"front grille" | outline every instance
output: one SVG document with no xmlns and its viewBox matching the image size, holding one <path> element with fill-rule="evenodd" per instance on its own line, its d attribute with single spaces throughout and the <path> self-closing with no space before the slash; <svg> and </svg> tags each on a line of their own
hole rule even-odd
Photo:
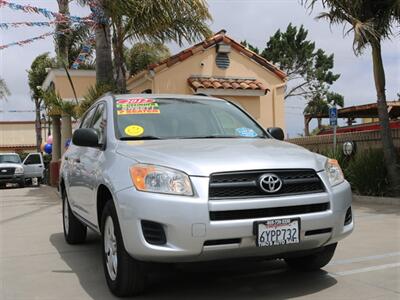
<svg viewBox="0 0 400 300">
<path fill-rule="evenodd" d="M 213 200 L 224 199 L 247 198 L 262 197 L 266 197 L 312 193 L 324 192 L 325 190 L 322 182 L 314 170 L 306 169 L 299 169 L 295 170 L 268 170 L 246 171 L 222 173 L 215 173 L 210 175 L 209 199 Z M 268 193 L 262 190 L 259 182 L 262 175 L 267 173 L 276 175 L 282 180 L 282 186 L 279 191 L 272 193 Z"/>
<path fill-rule="evenodd" d="M 5 175 L 9 176 L 10 175 L 14 175 L 15 169 L 14 167 L 0 167 L 0 175 Z"/>
<path fill-rule="evenodd" d="M 286 216 L 302 214 L 321 212 L 325 211 L 329 209 L 329 203 L 321 203 L 317 204 L 313 204 L 293 206 L 281 207 L 266 208 L 256 209 L 240 210 L 220 211 L 210 211 L 210 220 L 213 221 L 234 220 L 239 219 L 251 219 L 271 217 Z"/>
<path fill-rule="evenodd" d="M 166 237 L 163 226 L 159 223 L 145 220 L 142 220 L 141 222 L 143 233 L 145 239 L 149 244 L 160 245 L 166 244 Z"/>
</svg>

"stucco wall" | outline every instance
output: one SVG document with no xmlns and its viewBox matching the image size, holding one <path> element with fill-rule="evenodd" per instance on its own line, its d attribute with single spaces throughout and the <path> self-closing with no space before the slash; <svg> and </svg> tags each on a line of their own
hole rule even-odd
<svg viewBox="0 0 400 300">
<path fill-rule="evenodd" d="M 15 146 L 30 145 L 28 146 L 36 145 L 36 141 L 35 128 L 34 122 L 15 122 L 11 123 L 0 123 L 0 152 L 8 152 L 11 150 L 5 147 Z"/>
<path fill-rule="evenodd" d="M 91 76 L 90 77 L 80 76 L 72 76 L 72 81 L 78 98 L 82 97 L 87 94 L 89 87 L 96 85 L 96 78 Z M 54 80 L 55 87 L 60 96 L 65 99 L 73 99 L 74 97 L 73 91 L 69 81 L 67 77 L 63 76 L 57 75 Z"/>
</svg>

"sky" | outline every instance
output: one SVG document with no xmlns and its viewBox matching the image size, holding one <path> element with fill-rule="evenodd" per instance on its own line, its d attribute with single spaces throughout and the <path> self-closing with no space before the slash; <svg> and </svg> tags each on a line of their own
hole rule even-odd
<svg viewBox="0 0 400 300">
<path fill-rule="evenodd" d="M 230 37 L 238 41 L 245 40 L 263 50 L 269 38 L 279 29 L 284 31 L 289 23 L 297 26 L 304 25 L 309 32 L 308 39 L 315 41 L 317 48 L 321 48 L 329 54 L 333 52 L 335 59 L 335 66 L 333 71 L 342 75 L 330 90 L 343 94 L 346 106 L 376 102 L 376 93 L 373 80 L 372 65 L 370 49 L 366 50 L 362 56 L 355 56 L 352 50 L 352 35 L 343 37 L 343 26 L 330 27 L 326 21 L 314 19 L 322 11 L 322 7 L 316 7 L 312 12 L 304 8 L 298 0 L 209 0 L 208 4 L 213 20 L 210 26 L 214 33 L 224 28 Z M 45 52 L 54 53 L 54 46 L 52 36 L 24 46 L 14 46 L 0 51 L 0 75 L 6 82 L 12 94 L 7 101 L 0 101 L 0 120 L 34 120 L 33 111 L 34 107 L 31 100 L 27 80 L 27 71 L 31 63 L 36 56 Z M 382 52 L 386 76 L 387 100 L 396 100 L 400 89 L 400 35 L 391 40 L 383 41 Z M 286 100 L 286 129 L 289 137 L 293 137 L 303 132 L 303 118 L 302 113 L 305 106 L 304 99 L 292 99 Z M 0 29 L 0 45 L 37 36 L 53 30 L 48 27 L 21 27 L 4 30 Z M 2 7 L 0 11 L 0 22 L 41 21 L 47 21 L 42 15 L 21 12 Z M 57 12 L 57 5 L 56 0 L 8 0 L 9 2 L 46 8 Z M 71 15 L 85 16 L 90 13 L 89 9 L 81 7 L 72 1 L 70 5 Z M 168 44 L 172 53 L 177 53 L 181 49 L 175 44 Z M 315 127 L 316 123 L 312 123 L 310 127 Z"/>
</svg>

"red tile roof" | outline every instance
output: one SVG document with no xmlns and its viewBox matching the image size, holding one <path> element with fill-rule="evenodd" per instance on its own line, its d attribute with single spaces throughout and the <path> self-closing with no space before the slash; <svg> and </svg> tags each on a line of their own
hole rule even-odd
<svg viewBox="0 0 400 300">
<path fill-rule="evenodd" d="M 261 82 L 254 79 L 233 78 L 215 77 L 207 77 L 193 76 L 188 78 L 188 82 L 191 87 L 196 91 L 200 88 L 211 89 L 229 89 L 234 90 L 238 89 L 245 90 L 260 90 L 266 93 L 270 90 L 264 86 Z"/>
<path fill-rule="evenodd" d="M 153 70 L 156 72 L 165 68 L 173 65 L 178 62 L 185 60 L 195 54 L 202 50 L 204 50 L 221 42 L 230 45 L 234 49 L 238 51 L 275 74 L 282 79 L 286 79 L 286 74 L 270 62 L 265 59 L 259 55 L 253 52 L 234 40 L 227 36 L 225 30 L 222 30 L 217 33 L 211 37 L 187 49 L 182 51 L 177 54 L 170 57 L 158 63 L 149 65 L 147 70 Z"/>
</svg>

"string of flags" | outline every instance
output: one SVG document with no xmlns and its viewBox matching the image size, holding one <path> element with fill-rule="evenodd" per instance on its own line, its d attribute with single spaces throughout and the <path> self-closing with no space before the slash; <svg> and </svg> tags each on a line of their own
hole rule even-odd
<svg viewBox="0 0 400 300">
<path fill-rule="evenodd" d="M 14 10 L 17 10 L 28 13 L 35 13 L 40 14 L 44 16 L 49 19 L 54 18 L 61 20 L 65 19 L 69 20 L 73 22 L 82 22 L 80 21 L 90 18 L 88 17 L 83 17 L 85 18 L 67 15 L 66 15 L 56 12 L 54 12 L 44 8 L 41 8 L 29 5 L 23 5 L 15 3 L 12 3 L 4 0 L 0 0 L 0 8 L 4 6 L 6 6 Z"/>
<path fill-rule="evenodd" d="M 78 69 L 81 64 L 85 62 L 90 54 L 92 48 L 95 43 L 95 36 L 94 34 L 90 35 L 90 36 L 87 44 L 83 45 L 82 49 L 75 61 L 73 63 L 71 67 L 71 69 Z"/>
<path fill-rule="evenodd" d="M 36 26 L 39 27 L 49 27 L 53 25 L 60 24 L 70 24 L 71 22 L 66 20 L 62 20 L 61 21 L 57 21 L 37 22 L 14 22 L 4 23 L 0 23 L 0 29 L 9 29 L 9 27 L 13 27 L 13 28 L 25 26 L 32 27 Z M 86 24 L 90 25 L 95 24 L 93 20 L 88 19 L 78 23 L 81 24 Z"/>
<path fill-rule="evenodd" d="M 38 36 L 23 40 L 7 44 L 1 45 L 0 46 L 0 50 L 2 50 L 8 48 L 12 46 L 23 46 L 27 44 L 29 44 L 35 41 L 44 39 L 49 36 L 64 34 L 71 31 L 69 28 L 64 30 L 59 31 L 49 32 L 42 34 Z"/>
<path fill-rule="evenodd" d="M 8 23 L 4 22 L 0 23 L 0 29 L 16 28 L 25 26 L 30 27 L 48 27 L 59 24 L 75 24 L 75 26 L 81 25 L 86 26 L 90 26 L 92 29 L 96 26 L 107 24 L 108 20 L 102 8 L 97 0 L 89 0 L 88 4 L 91 11 L 90 15 L 86 17 L 78 17 L 51 11 L 47 9 L 29 5 L 22 5 L 4 0 L 0 0 L 0 8 L 7 7 L 14 10 L 18 10 L 27 13 L 33 13 L 40 14 L 49 19 L 55 18 L 54 20 L 42 22 L 10 22 Z M 87 60 L 95 43 L 95 35 L 91 34 L 87 42 L 83 45 L 80 53 L 70 68 L 78 69 L 81 64 Z M 0 50 L 8 48 L 12 46 L 23 46 L 31 43 L 35 41 L 40 40 L 53 35 L 66 34 L 66 31 L 70 31 L 70 29 L 60 31 L 48 32 L 35 37 L 7 44 L 0 45 Z"/>
</svg>

